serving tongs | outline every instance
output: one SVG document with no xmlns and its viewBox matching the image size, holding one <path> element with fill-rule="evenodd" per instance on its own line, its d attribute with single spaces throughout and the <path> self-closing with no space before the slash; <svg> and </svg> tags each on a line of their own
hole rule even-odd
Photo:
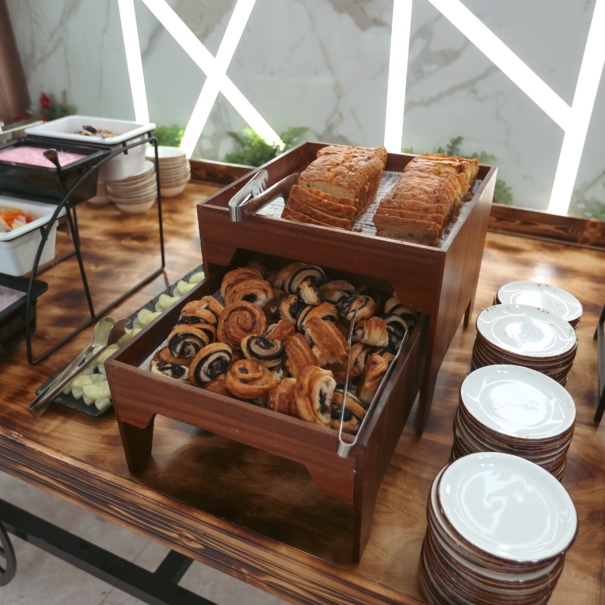
<svg viewBox="0 0 605 605">
<path fill-rule="evenodd" d="M 347 338 L 348 356 L 341 407 L 341 412 L 338 436 L 339 443 L 337 453 L 341 458 L 347 458 L 350 452 L 356 445 L 359 437 L 362 432 L 366 422 L 370 416 L 376 403 L 379 399 L 397 362 L 404 348 L 409 336 L 409 328 L 406 329 L 399 348 L 395 356 L 388 367 L 357 431 L 353 441 L 348 442 L 343 439 L 343 427 L 348 389 L 351 358 L 352 336 L 354 329 L 356 314 L 356 310 L 350 324 Z"/>
<path fill-rule="evenodd" d="M 271 202 L 281 197 L 286 201 L 290 194 L 292 187 L 298 183 L 300 173 L 293 173 L 265 190 L 269 175 L 266 170 L 260 170 L 232 197 L 229 203 L 230 220 L 233 222 L 239 222 L 244 221 L 258 213 L 262 208 Z"/>
<path fill-rule="evenodd" d="M 52 380 L 45 390 L 33 400 L 28 409 L 34 417 L 40 417 L 48 408 L 57 394 L 80 373 L 87 367 L 109 346 L 116 343 L 125 334 L 126 326 L 131 322 L 127 318 L 116 322 L 109 316 L 100 320 L 95 326 L 91 343 L 61 372 Z"/>
</svg>

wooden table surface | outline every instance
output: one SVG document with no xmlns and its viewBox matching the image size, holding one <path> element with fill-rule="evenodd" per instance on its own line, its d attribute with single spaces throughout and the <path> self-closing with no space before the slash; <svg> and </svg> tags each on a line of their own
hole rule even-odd
<svg viewBox="0 0 605 605">
<path fill-rule="evenodd" d="M 379 493 L 372 535 L 360 565 L 350 563 L 352 506 L 319 493 L 303 466 L 163 418 L 156 418 L 153 457 L 145 471 L 135 477 L 129 474 L 113 412 L 94 420 L 54 404 L 41 419 L 33 419 L 26 410 L 36 388 L 83 349 L 91 333 L 90 328 L 37 367 L 27 366 L 24 342 L 0 361 L 0 469 L 293 603 L 378 604 L 423 602 L 417 581 L 418 559 L 426 525 L 425 508 L 431 480 L 448 461 L 459 388 L 467 369 L 475 336 L 474 320 L 479 312 L 490 304 L 499 285 L 516 280 L 535 280 L 562 287 L 576 295 L 584 306 L 584 316 L 578 328 L 579 351 L 567 385 L 578 406 L 576 429 L 563 482 L 576 504 L 580 520 L 579 533 L 551 602 L 555 605 L 599 603 L 601 564 L 605 551 L 605 429 L 593 424 L 597 385 L 597 344 L 592 338 L 599 313 L 605 301 L 605 253 L 490 232 L 486 246 L 471 327 L 458 330 L 439 376 L 430 423 L 422 438 L 415 436 L 413 417 L 408 422 Z M 101 298 L 133 283 L 158 264 L 157 240 L 152 234 L 155 216 L 123 217 L 113 205 L 102 209 L 79 206 L 78 217 L 92 277 Z M 218 188 L 200 183 L 190 184 L 183 195 L 165 201 L 167 271 L 110 313 L 115 319 L 125 317 L 202 262 L 194 204 Z M 76 323 L 82 302 L 74 263 L 67 261 L 42 275 L 51 288 L 39 304 L 40 326 L 36 336 L 47 342 Z M 59 233 L 59 246 L 64 250 L 68 243 L 66 234 Z"/>
</svg>

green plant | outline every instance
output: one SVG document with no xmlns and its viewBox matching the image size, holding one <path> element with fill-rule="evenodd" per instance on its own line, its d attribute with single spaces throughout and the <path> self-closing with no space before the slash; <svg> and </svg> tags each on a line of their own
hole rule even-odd
<svg viewBox="0 0 605 605">
<path fill-rule="evenodd" d="M 297 145 L 301 137 L 309 128 L 302 127 L 288 128 L 288 130 L 280 135 L 280 137 L 284 144 L 281 148 L 277 145 L 272 145 L 268 143 L 250 127 L 246 126 L 243 131 L 237 132 L 232 131 L 228 133 L 240 146 L 241 150 L 228 153 L 224 157 L 223 161 L 230 163 L 239 164 L 258 167 Z"/>
<path fill-rule="evenodd" d="M 184 135 L 184 129 L 174 126 L 170 127 L 164 126 L 160 126 L 155 128 L 154 135 L 158 141 L 158 145 L 174 147 L 180 147 L 181 141 Z"/>
<path fill-rule="evenodd" d="M 451 138 L 447 144 L 445 150 L 441 145 L 433 152 L 450 156 L 463 157 L 470 159 L 478 159 L 479 163 L 484 164 L 497 164 L 498 158 L 494 155 L 483 151 L 469 155 L 462 154 L 462 145 L 465 138 L 461 136 Z M 494 203 L 509 205 L 513 205 L 513 196 L 512 187 L 507 185 L 506 181 L 497 178 L 493 199 Z M 402 153 L 414 154 L 413 148 L 402 148 Z"/>
</svg>

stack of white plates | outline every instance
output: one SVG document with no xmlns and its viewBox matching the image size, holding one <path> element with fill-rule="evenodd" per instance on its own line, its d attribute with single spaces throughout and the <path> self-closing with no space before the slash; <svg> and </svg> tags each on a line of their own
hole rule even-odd
<svg viewBox="0 0 605 605">
<path fill-rule="evenodd" d="M 523 366 L 540 372 L 549 376 L 564 386 L 567 381 L 577 350 L 577 337 L 572 326 L 549 311 L 526 305 L 503 304 L 490 307 L 482 312 L 477 319 L 477 335 L 472 354 L 471 371 L 490 365 L 506 364 Z"/>
<path fill-rule="evenodd" d="M 583 313 L 582 304 L 574 296 L 562 289 L 542 283 L 525 281 L 520 281 L 507 284 L 499 289 L 494 299 L 494 305 L 501 304 L 524 304 L 547 310 L 570 323 L 575 330 L 580 321 Z"/>
<path fill-rule="evenodd" d="M 146 161 L 143 170 L 123 180 L 115 181 L 107 181 L 107 188 L 110 198 L 118 207 L 121 211 L 131 214 L 140 214 L 145 212 L 153 206 L 157 198 L 157 188 L 155 168 L 152 162 Z"/>
<path fill-rule="evenodd" d="M 109 194 L 107 190 L 107 182 L 99 176 L 97 184 L 97 192 L 96 196 L 88 200 L 88 204 L 89 203 L 96 206 L 104 206 L 110 203 L 111 201 Z"/>
<path fill-rule="evenodd" d="M 454 439 L 451 461 L 476 452 L 500 452 L 516 455 L 537 464 L 553 475 L 558 480 L 562 479 L 567 460 L 567 453 L 573 436 L 576 414 L 574 400 L 563 387 L 549 377 L 530 369 L 512 365 L 495 365 L 485 367 L 471 373 L 463 382 L 460 393 L 460 403 L 454 423 Z"/>
<path fill-rule="evenodd" d="M 449 465 L 438 475 L 433 483 L 427 506 L 428 525 L 421 555 L 419 571 L 420 585 L 429 603 L 441 605 L 459 605 L 469 603 L 497 605 L 536 605 L 546 603 L 552 594 L 563 568 L 565 552 L 571 547 L 577 533 L 578 521 L 574 504 L 566 491 L 554 477 L 535 464 L 518 457 L 500 453 L 468 455 Z"/>
<path fill-rule="evenodd" d="M 158 157 L 160 176 L 160 188 L 162 197 L 173 197 L 180 194 L 185 188 L 191 177 L 190 165 L 184 151 L 179 148 L 164 146 L 158 146 Z M 146 152 L 147 159 L 151 161 L 155 161 L 155 148 L 149 147 Z"/>
</svg>

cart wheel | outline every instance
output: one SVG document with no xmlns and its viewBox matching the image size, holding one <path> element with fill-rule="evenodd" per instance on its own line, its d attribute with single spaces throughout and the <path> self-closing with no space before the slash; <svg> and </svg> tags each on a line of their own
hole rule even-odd
<svg viewBox="0 0 605 605">
<path fill-rule="evenodd" d="M 6 586 L 14 577 L 16 573 L 16 560 L 13 546 L 5 529 L 0 521 L 0 563 L 2 563 L 1 557 L 5 558 L 4 568 L 0 564 L 0 587 Z"/>
</svg>

